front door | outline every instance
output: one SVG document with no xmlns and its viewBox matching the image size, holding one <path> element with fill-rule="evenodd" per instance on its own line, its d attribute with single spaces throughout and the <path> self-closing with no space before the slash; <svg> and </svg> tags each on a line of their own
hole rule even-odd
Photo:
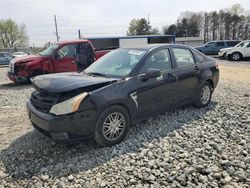
<svg viewBox="0 0 250 188">
<path fill-rule="evenodd" d="M 143 81 L 138 78 L 135 83 L 137 90 L 131 96 L 136 95 L 137 107 L 137 117 L 138 119 L 149 116 L 156 113 L 163 111 L 168 108 L 171 104 L 175 102 L 175 95 L 174 97 L 176 80 L 172 73 L 172 65 L 170 56 L 169 49 L 165 48 L 166 49 L 161 49 L 154 52 L 150 55 L 147 58 L 138 75 L 147 73 L 148 70 L 153 69 L 157 69 L 161 71 L 161 76 L 157 78 L 154 78 Z"/>
<path fill-rule="evenodd" d="M 65 45 L 60 48 L 57 52 L 56 57 L 54 61 L 54 66 L 55 72 L 76 72 L 77 68 L 76 63 L 76 59 L 75 55 L 76 51 L 76 45 L 72 44 L 68 45 Z"/>
</svg>

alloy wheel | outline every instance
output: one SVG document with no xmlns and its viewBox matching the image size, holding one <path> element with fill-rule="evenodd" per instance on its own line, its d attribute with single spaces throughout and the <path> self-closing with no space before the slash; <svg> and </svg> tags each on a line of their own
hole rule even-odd
<svg viewBox="0 0 250 188">
<path fill-rule="evenodd" d="M 236 61 L 240 60 L 241 56 L 240 58 L 240 54 L 236 53 L 234 55 L 233 53 L 232 59 Z"/>
<path fill-rule="evenodd" d="M 203 105 L 207 104 L 208 103 L 210 99 L 211 93 L 210 87 L 208 85 L 204 85 L 201 90 L 200 96 L 201 102 Z"/>
<path fill-rule="evenodd" d="M 122 135 L 125 130 L 126 123 L 125 118 L 122 114 L 118 112 L 113 112 L 115 113 L 111 113 L 105 120 L 103 124 L 103 128 L 102 129 L 103 135 L 107 140 L 112 141 L 116 140 L 117 139 Z"/>
</svg>

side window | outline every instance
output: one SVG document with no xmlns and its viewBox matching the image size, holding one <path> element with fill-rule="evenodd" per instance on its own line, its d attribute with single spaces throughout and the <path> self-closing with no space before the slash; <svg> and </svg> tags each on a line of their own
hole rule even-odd
<svg viewBox="0 0 250 188">
<path fill-rule="evenodd" d="M 238 41 L 228 41 L 226 42 L 228 46 L 234 46 L 238 44 L 240 42 Z"/>
<path fill-rule="evenodd" d="M 0 54 L 0 58 L 3 58 L 5 56 L 2 54 Z"/>
<path fill-rule="evenodd" d="M 250 48 L 250 43 L 248 43 L 247 48 Z"/>
<path fill-rule="evenodd" d="M 216 42 L 217 46 L 224 46 L 224 42 L 217 42 L 217 44 Z"/>
<path fill-rule="evenodd" d="M 167 49 L 164 49 L 157 51 L 150 55 L 146 60 L 146 61 L 141 70 L 140 73 L 144 73 L 151 69 L 158 69 L 162 71 L 168 70 L 172 69 L 170 57 L 169 50 Z"/>
<path fill-rule="evenodd" d="M 59 58 L 70 57 L 74 57 L 75 51 L 75 45 L 67 45 L 59 49 L 57 53 L 59 57 Z"/>
<path fill-rule="evenodd" d="M 191 65 L 195 63 L 193 56 L 189 49 L 177 48 L 173 48 L 173 51 L 177 65 L 177 67 L 181 67 Z"/>
<path fill-rule="evenodd" d="M 210 42 L 205 45 L 207 47 L 215 47 L 216 45 L 216 43 L 214 42 Z"/>
</svg>

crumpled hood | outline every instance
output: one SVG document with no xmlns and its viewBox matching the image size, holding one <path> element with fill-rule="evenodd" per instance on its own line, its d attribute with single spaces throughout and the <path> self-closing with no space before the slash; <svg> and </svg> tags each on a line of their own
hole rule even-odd
<svg viewBox="0 0 250 188">
<path fill-rule="evenodd" d="M 92 86 L 98 84 L 110 83 L 110 84 L 118 80 L 114 78 L 96 77 L 84 75 L 77 73 L 72 73 L 64 73 L 50 74 L 38 76 L 32 79 L 33 86 L 37 89 L 41 89 L 54 93 L 66 92 L 72 90 L 89 86 Z"/>
<path fill-rule="evenodd" d="M 39 55 L 27 55 L 29 56 L 17 57 L 11 60 L 11 63 L 14 64 L 20 64 L 21 63 L 34 61 L 40 59 L 44 58 L 43 57 Z"/>
</svg>

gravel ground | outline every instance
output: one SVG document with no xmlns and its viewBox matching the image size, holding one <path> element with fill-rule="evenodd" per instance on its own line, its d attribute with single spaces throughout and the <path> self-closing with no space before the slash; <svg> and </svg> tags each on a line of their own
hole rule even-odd
<svg viewBox="0 0 250 188">
<path fill-rule="evenodd" d="M 25 110 L 25 103 L 33 89 L 31 85 L 21 86 L 14 85 L 6 79 L 4 75 L 7 68 L 0 68 L 0 162 L 0 187 L 89 187 L 185 187 L 250 187 L 250 67 L 250 62 L 230 63 L 226 61 L 218 60 L 221 72 L 219 84 L 214 93 L 211 104 L 207 108 L 199 109 L 190 106 L 152 118 L 131 128 L 125 140 L 120 144 L 112 147 L 100 148 L 92 141 L 71 144 L 55 143 L 32 129 Z"/>
</svg>

